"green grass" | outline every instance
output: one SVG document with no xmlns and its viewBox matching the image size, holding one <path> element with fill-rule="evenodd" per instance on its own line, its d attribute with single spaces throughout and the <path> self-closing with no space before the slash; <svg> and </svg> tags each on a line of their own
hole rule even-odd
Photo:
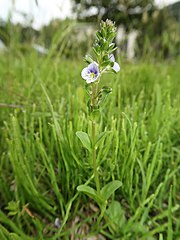
<svg viewBox="0 0 180 240">
<path fill-rule="evenodd" d="M 96 220 L 99 215 L 99 211 L 95 203 L 82 194 L 77 193 L 77 186 L 86 182 L 93 187 L 93 171 L 89 162 L 88 152 L 84 149 L 76 136 L 76 131 L 88 131 L 90 123 L 87 118 L 86 97 L 84 89 L 84 83 L 80 76 L 80 72 L 84 65 L 83 62 L 64 60 L 60 57 L 56 58 L 38 57 L 35 52 L 31 51 L 26 55 L 22 55 L 18 50 L 12 53 L 1 54 L 0 65 L 0 121 L 1 125 L 0 134 L 0 239 L 4 240 L 49 239 L 86 239 L 91 236 L 102 236 L 106 239 L 129 240 L 140 239 L 145 240 L 154 239 L 175 240 L 180 236 L 179 208 L 180 192 L 179 172 L 180 154 L 180 140 L 179 136 L 180 128 L 180 112 L 179 108 L 180 98 L 179 66 L 180 60 L 172 62 L 148 63 L 141 62 L 132 64 L 124 62 L 121 63 L 121 72 L 115 77 L 107 74 L 104 78 L 104 84 L 113 87 L 113 93 L 108 99 L 99 124 L 99 131 L 106 129 L 113 132 L 101 144 L 97 156 L 101 183 L 105 184 L 114 179 L 122 181 L 123 185 L 113 197 L 116 201 L 110 217 L 102 221 L 100 226 L 96 226 Z M 55 218 L 60 218 L 61 226 L 58 230 L 54 225 Z M 15 104 L 19 106 L 10 105 Z"/>
</svg>

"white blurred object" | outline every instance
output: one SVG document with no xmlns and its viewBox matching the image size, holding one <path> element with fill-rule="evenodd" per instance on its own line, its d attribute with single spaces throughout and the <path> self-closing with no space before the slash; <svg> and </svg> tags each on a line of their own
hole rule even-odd
<svg viewBox="0 0 180 240">
<path fill-rule="evenodd" d="M 138 31 L 136 30 L 131 31 L 128 35 L 127 46 L 127 58 L 129 59 L 133 59 L 135 56 L 135 49 L 136 39 L 138 35 Z"/>
<path fill-rule="evenodd" d="M 126 35 L 124 27 L 122 25 L 117 28 L 116 42 L 117 46 L 120 46 L 123 40 L 125 40 Z"/>
<path fill-rule="evenodd" d="M 56 218 L 54 224 L 58 229 L 62 226 L 61 225 L 59 218 Z"/>
<path fill-rule="evenodd" d="M 33 44 L 33 48 L 39 53 L 37 54 L 43 55 L 47 55 L 48 53 L 48 49 L 47 49 L 44 47 L 38 44 Z"/>
</svg>

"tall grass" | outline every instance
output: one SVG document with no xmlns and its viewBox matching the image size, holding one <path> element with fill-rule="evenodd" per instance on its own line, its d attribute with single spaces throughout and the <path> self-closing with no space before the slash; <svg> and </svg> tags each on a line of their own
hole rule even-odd
<svg viewBox="0 0 180 240">
<path fill-rule="evenodd" d="M 104 220 L 98 228 L 94 221 L 98 215 L 98 209 L 96 205 L 83 195 L 77 193 L 76 187 L 85 182 L 92 184 L 93 172 L 87 159 L 88 153 L 81 145 L 74 132 L 81 130 L 88 130 L 86 99 L 80 74 L 83 64 L 78 62 L 53 57 L 41 58 L 33 51 L 29 51 L 29 55 L 23 55 L 18 50 L 13 55 L 9 53 L 1 55 L 0 66 L 0 104 L 0 120 L 1 124 L 0 135 L 0 207 L 0 239 L 88 239 L 91 235 L 99 239 L 127 239 L 178 239 L 180 225 L 178 220 L 179 202 L 179 162 L 180 158 L 179 141 L 180 122 L 179 105 L 180 100 L 179 95 L 180 86 L 179 79 L 179 60 L 172 62 L 153 63 L 140 62 L 135 64 L 121 63 L 121 71 L 115 78 L 109 75 L 104 79 L 104 83 L 113 85 L 113 92 L 106 106 L 99 124 L 99 129 L 112 131 L 108 138 L 104 140 L 96 155 L 99 165 L 100 181 L 107 182 L 114 179 L 122 181 L 123 185 L 116 194 L 114 209 L 114 215 L 112 210 L 108 221 Z M 56 218 L 60 218 L 61 226 L 58 230 L 54 224 Z"/>
</svg>

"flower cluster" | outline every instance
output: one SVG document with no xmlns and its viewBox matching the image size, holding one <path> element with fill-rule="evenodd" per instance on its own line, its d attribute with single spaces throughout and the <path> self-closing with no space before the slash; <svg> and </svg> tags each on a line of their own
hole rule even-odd
<svg viewBox="0 0 180 240">
<path fill-rule="evenodd" d="M 112 88 L 108 86 L 104 86 L 99 90 L 99 84 L 102 74 L 109 72 L 116 73 L 120 70 L 120 66 L 115 60 L 113 53 L 116 49 L 115 43 L 113 41 L 116 35 L 116 28 L 114 23 L 111 20 L 101 21 L 100 30 L 96 34 L 96 38 L 92 48 L 94 53 L 93 57 L 89 55 L 85 55 L 85 59 L 88 64 L 88 66 L 83 69 L 81 73 L 82 78 L 86 81 L 87 85 L 86 84 L 86 89 L 89 97 L 88 106 L 89 112 L 91 119 L 95 119 L 99 115 L 99 111 L 105 102 L 108 95 L 112 92 Z"/>
<path fill-rule="evenodd" d="M 115 43 L 112 43 L 113 40 L 116 34 L 116 28 L 113 22 L 109 20 L 104 21 L 101 22 L 100 29 L 96 34 L 96 39 L 93 46 L 93 51 L 96 58 L 96 62 L 91 56 L 86 56 L 85 59 L 86 61 L 89 65 L 85 68 L 82 70 L 81 75 L 84 80 L 86 80 L 86 84 L 92 83 L 96 81 L 100 82 L 100 78 L 103 73 L 111 71 L 116 73 L 120 70 L 120 66 L 119 65 L 115 60 L 114 55 L 111 53 L 116 50 Z"/>
</svg>

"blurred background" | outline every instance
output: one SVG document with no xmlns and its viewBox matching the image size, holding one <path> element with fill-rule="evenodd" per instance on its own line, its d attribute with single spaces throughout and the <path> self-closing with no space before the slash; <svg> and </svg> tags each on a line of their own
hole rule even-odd
<svg viewBox="0 0 180 240">
<path fill-rule="evenodd" d="M 117 32 L 116 43 L 118 47 L 118 55 L 129 60 L 141 58 L 152 58 L 164 59 L 177 57 L 180 51 L 180 1 L 172 0 L 137 0 L 135 1 L 129 0 L 52 0 L 0 0 L 0 51 L 7 51 L 11 50 L 18 51 L 25 53 L 32 49 L 40 55 L 47 55 L 50 49 L 54 49 L 53 54 L 57 53 L 65 58 L 80 58 L 89 51 L 94 39 L 94 35 L 98 27 L 100 20 L 108 18 L 116 22 L 117 28 Z"/>
</svg>

